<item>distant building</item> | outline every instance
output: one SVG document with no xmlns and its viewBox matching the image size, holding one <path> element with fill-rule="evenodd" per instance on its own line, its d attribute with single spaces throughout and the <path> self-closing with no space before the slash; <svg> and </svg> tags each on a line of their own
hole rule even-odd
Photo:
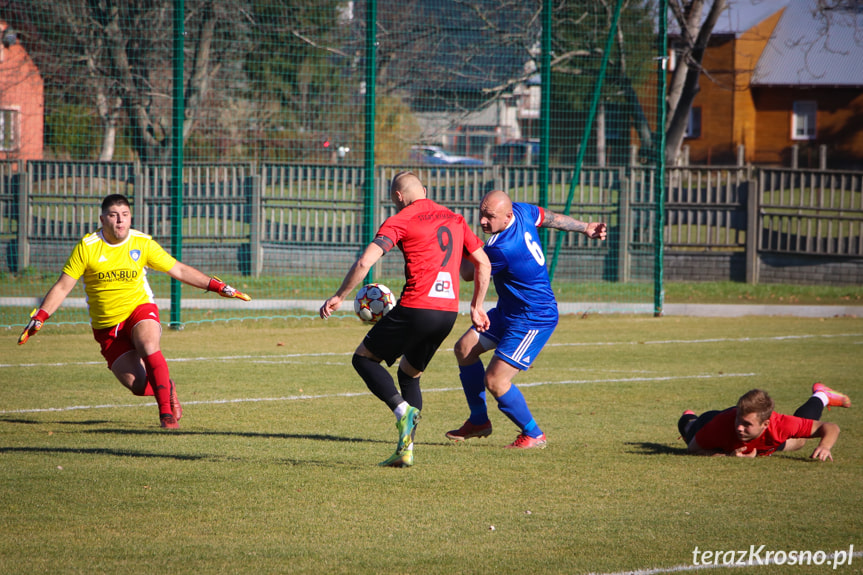
<svg viewBox="0 0 863 575">
<path fill-rule="evenodd" d="M 44 87 L 41 75 L 14 33 L 5 22 L 0 21 L 0 160 L 38 160 L 43 158 L 44 122 Z"/>
<path fill-rule="evenodd" d="M 800 165 L 816 167 L 819 148 L 825 145 L 830 167 L 863 167 L 863 13 L 850 2 L 830 10 L 818 11 L 816 0 L 741 0 L 730 5 L 729 10 L 717 24 L 704 57 L 700 89 L 694 100 L 684 145 L 688 147 L 690 163 L 727 164 L 736 161 L 739 146 L 744 146 L 746 162 L 789 166 L 794 150 L 798 152 Z M 675 62 L 672 47 L 671 66 Z"/>
<path fill-rule="evenodd" d="M 484 0 L 468 3 L 447 3 L 445 10 L 439 1 L 421 0 L 413 7 L 415 20 L 423 23 L 423 34 L 405 57 L 391 65 L 390 75 L 406 78 L 404 88 L 420 128 L 418 143 L 438 145 L 455 154 L 488 160 L 492 147 L 507 141 L 527 137 L 539 114 L 538 79 L 533 61 L 525 55 L 524 49 L 515 39 L 522 35 L 522 42 L 533 39 L 529 30 L 533 6 L 514 2 L 506 11 L 498 9 L 497 3 Z M 478 17 L 477 6 L 483 6 L 482 18 Z M 415 73 L 420 61 L 423 73 Z M 403 66 L 400 71 L 393 66 Z"/>
<path fill-rule="evenodd" d="M 520 110 L 518 106 L 521 102 L 521 97 L 500 97 L 483 108 L 468 112 L 447 111 L 437 112 L 417 112 L 415 116 L 421 128 L 420 141 L 437 144 L 456 153 L 483 159 L 492 147 L 508 140 L 522 138 Z"/>
</svg>

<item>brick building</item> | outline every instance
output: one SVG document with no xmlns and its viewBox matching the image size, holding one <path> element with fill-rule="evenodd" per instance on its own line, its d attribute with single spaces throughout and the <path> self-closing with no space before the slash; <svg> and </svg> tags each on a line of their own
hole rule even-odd
<svg viewBox="0 0 863 575">
<path fill-rule="evenodd" d="M 16 34 L 4 22 L 0 20 L 0 160 L 38 160 L 43 158 L 44 113 L 44 85 L 39 71 L 17 38 Z"/>
</svg>

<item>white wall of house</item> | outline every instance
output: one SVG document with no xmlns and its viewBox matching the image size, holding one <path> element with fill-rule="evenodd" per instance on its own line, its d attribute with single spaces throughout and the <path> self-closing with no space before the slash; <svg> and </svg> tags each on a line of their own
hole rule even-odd
<svg viewBox="0 0 863 575">
<path fill-rule="evenodd" d="M 420 126 L 419 143 L 438 145 L 455 152 L 480 157 L 484 155 L 486 148 L 501 143 L 526 137 L 522 122 L 534 122 L 539 119 L 540 107 L 540 87 L 519 85 L 515 88 L 512 94 L 499 98 L 484 108 L 469 112 L 431 112 L 414 114 Z"/>
</svg>

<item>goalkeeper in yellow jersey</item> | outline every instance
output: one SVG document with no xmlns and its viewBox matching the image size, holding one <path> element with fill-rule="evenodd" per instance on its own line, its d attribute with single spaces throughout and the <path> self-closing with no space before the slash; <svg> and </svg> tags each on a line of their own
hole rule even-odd
<svg viewBox="0 0 863 575">
<path fill-rule="evenodd" d="M 176 429 L 182 413 L 174 382 L 170 378 L 168 366 L 160 348 L 161 328 L 158 309 L 146 277 L 145 267 L 164 272 L 183 283 L 217 293 L 222 296 L 250 301 L 249 296 L 204 273 L 173 258 L 150 236 L 131 228 L 131 208 L 126 196 L 112 193 L 102 201 L 100 219 L 102 227 L 79 241 L 66 263 L 58 280 L 49 290 L 19 339 L 19 344 L 25 343 L 61 305 L 79 279 L 83 279 L 93 333 L 109 368 L 120 382 L 138 396 L 156 396 L 161 428 Z"/>
</svg>

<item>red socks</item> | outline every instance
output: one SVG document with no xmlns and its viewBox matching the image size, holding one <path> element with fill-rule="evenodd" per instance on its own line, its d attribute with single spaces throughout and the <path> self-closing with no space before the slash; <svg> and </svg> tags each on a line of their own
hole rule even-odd
<svg viewBox="0 0 863 575">
<path fill-rule="evenodd" d="M 171 386 L 168 365 L 163 355 L 160 351 L 143 358 L 144 364 L 147 372 L 148 390 L 145 390 L 144 395 L 148 395 L 147 391 L 152 391 L 158 405 L 160 415 L 167 414 L 172 414 L 170 399 Z"/>
<path fill-rule="evenodd" d="M 148 381 L 145 387 L 140 393 L 136 393 L 134 389 L 132 394 L 139 396 L 155 396 L 155 393 L 151 385 Z"/>
</svg>

